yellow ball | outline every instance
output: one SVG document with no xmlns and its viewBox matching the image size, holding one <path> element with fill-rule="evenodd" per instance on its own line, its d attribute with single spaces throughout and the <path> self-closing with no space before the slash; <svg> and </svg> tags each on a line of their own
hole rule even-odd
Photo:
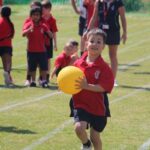
<svg viewBox="0 0 150 150">
<path fill-rule="evenodd" d="M 61 90 L 65 93 L 70 94 L 75 94 L 81 91 L 81 89 L 76 89 L 75 85 L 76 83 L 74 82 L 78 79 L 80 78 L 78 77 L 83 77 L 84 75 L 84 74 L 81 69 L 78 68 L 74 66 L 66 66 L 68 67 L 64 67 L 59 73 L 57 78 L 57 82 L 60 90 Z"/>
</svg>

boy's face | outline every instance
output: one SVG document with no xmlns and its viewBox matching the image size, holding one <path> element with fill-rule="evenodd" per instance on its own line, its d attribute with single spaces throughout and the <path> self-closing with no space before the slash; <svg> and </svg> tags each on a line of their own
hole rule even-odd
<svg viewBox="0 0 150 150">
<path fill-rule="evenodd" d="M 66 48 L 64 49 L 66 53 L 67 56 L 72 56 L 70 55 L 74 54 L 73 44 L 72 46 L 71 44 L 64 47 Z"/>
<path fill-rule="evenodd" d="M 38 23 L 40 21 L 41 17 L 41 16 L 40 12 L 36 12 L 32 14 L 31 17 L 33 21 L 33 22 Z"/>
<path fill-rule="evenodd" d="M 78 46 L 73 46 L 73 49 L 74 53 L 78 52 Z"/>
<path fill-rule="evenodd" d="M 50 10 L 50 8 L 42 7 L 42 14 L 45 15 L 49 15 L 50 13 L 51 8 Z"/>
<path fill-rule="evenodd" d="M 88 50 L 89 54 L 98 56 L 99 55 L 101 54 L 103 49 L 104 49 L 104 44 L 103 37 L 100 35 L 90 35 L 90 37 L 88 37 L 86 44 L 87 52 Z"/>
</svg>

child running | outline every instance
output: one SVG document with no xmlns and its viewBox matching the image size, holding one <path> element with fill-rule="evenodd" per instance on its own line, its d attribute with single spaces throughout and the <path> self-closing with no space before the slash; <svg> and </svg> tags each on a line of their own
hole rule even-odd
<svg viewBox="0 0 150 150">
<path fill-rule="evenodd" d="M 78 93 L 74 95 L 73 94 L 74 113 L 75 127 L 75 131 L 77 136 L 80 140 L 82 144 L 82 150 L 90 150 L 92 149 L 92 145 L 93 143 L 94 150 L 102 150 L 102 142 L 100 136 L 100 134 L 104 129 L 107 123 L 106 108 L 107 107 L 104 100 L 104 92 L 106 92 L 110 93 L 112 90 L 114 82 L 114 79 L 112 71 L 109 66 L 103 59 L 101 55 L 102 52 L 104 48 L 105 44 L 106 35 L 105 34 L 102 30 L 98 29 L 93 29 L 88 33 L 87 38 L 85 45 L 87 52 L 84 53 L 83 56 L 74 63 L 75 66 L 80 68 L 84 73 L 85 74 L 85 78 L 81 78 L 76 81 L 76 88 L 78 88 L 83 89 Z M 90 140 L 88 137 L 86 130 L 89 124 L 90 126 Z"/>
<path fill-rule="evenodd" d="M 11 74 L 12 60 L 12 38 L 13 38 L 15 33 L 14 26 L 11 20 L 10 21 L 11 12 L 11 8 L 7 6 L 2 6 L 1 10 L 0 27 L 0 57 L 1 55 L 3 65 L 4 73 L 5 84 L 8 86 L 12 85 L 13 81 L 12 80 Z"/>
</svg>

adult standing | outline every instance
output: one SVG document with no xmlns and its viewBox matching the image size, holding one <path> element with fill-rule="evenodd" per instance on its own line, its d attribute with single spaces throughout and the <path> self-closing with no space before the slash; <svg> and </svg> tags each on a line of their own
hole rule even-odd
<svg viewBox="0 0 150 150">
<path fill-rule="evenodd" d="M 77 7 L 77 5 L 76 0 L 71 0 L 71 3 L 75 12 L 79 15 L 79 26 L 78 33 L 81 38 L 80 41 L 80 48 L 81 54 L 82 54 L 84 50 L 84 46 L 82 40 L 83 40 L 82 37 L 83 34 L 86 29 L 86 8 L 84 7 L 83 0 L 80 0 L 79 3 L 79 7 Z"/>
<path fill-rule="evenodd" d="M 116 78 L 118 66 L 117 50 L 121 40 L 122 40 L 124 45 L 127 39 L 127 26 L 125 14 L 125 8 L 123 3 L 122 0 L 96 0 L 95 4 L 94 9 L 93 15 L 89 24 L 88 29 L 87 31 L 93 28 L 94 27 L 94 23 L 98 20 L 99 24 L 99 28 L 103 29 L 107 34 L 106 44 L 108 45 L 109 50 L 109 54 L 111 66 L 115 78 Z M 120 37 L 120 32 L 119 15 L 121 20 L 122 30 L 123 32 L 121 36 Z M 115 82 L 114 86 L 117 86 L 117 83 Z"/>
</svg>

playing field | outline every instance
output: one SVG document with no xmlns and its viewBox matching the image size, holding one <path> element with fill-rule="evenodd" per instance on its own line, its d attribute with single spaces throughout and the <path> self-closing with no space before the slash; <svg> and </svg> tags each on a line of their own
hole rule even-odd
<svg viewBox="0 0 150 150">
<path fill-rule="evenodd" d="M 35 88 L 28 88 L 24 87 L 24 83 L 26 74 L 26 39 L 20 36 L 23 23 L 28 14 L 28 6 L 12 5 L 13 12 L 12 19 L 15 25 L 16 34 L 14 39 L 13 66 L 12 74 L 16 87 L 14 88 L 7 88 L 4 86 L 3 77 L 2 64 L 0 61 L 0 150 L 79 150 L 81 145 L 80 142 L 75 135 L 73 126 L 73 122 L 71 118 L 69 118 L 69 109 L 68 104 L 70 96 L 57 91 L 56 83 L 56 77 L 52 82 L 49 89 L 44 89 L 39 87 Z M 128 30 L 128 40 L 125 46 L 121 44 L 118 51 L 119 63 L 119 70 L 117 79 L 120 86 L 114 89 L 111 95 L 109 95 L 111 112 L 112 117 L 108 120 L 108 124 L 101 136 L 103 141 L 103 150 L 150 150 L 150 14 L 131 13 L 127 14 Z M 59 30 L 58 35 L 58 52 L 54 52 L 54 57 L 61 52 L 66 41 L 72 38 L 79 41 L 79 37 L 77 34 L 78 24 L 78 16 L 73 11 L 72 7 L 69 4 L 64 6 L 53 6 L 53 13 L 57 20 Z M 107 46 L 103 54 L 104 58 L 109 62 Z"/>
</svg>

